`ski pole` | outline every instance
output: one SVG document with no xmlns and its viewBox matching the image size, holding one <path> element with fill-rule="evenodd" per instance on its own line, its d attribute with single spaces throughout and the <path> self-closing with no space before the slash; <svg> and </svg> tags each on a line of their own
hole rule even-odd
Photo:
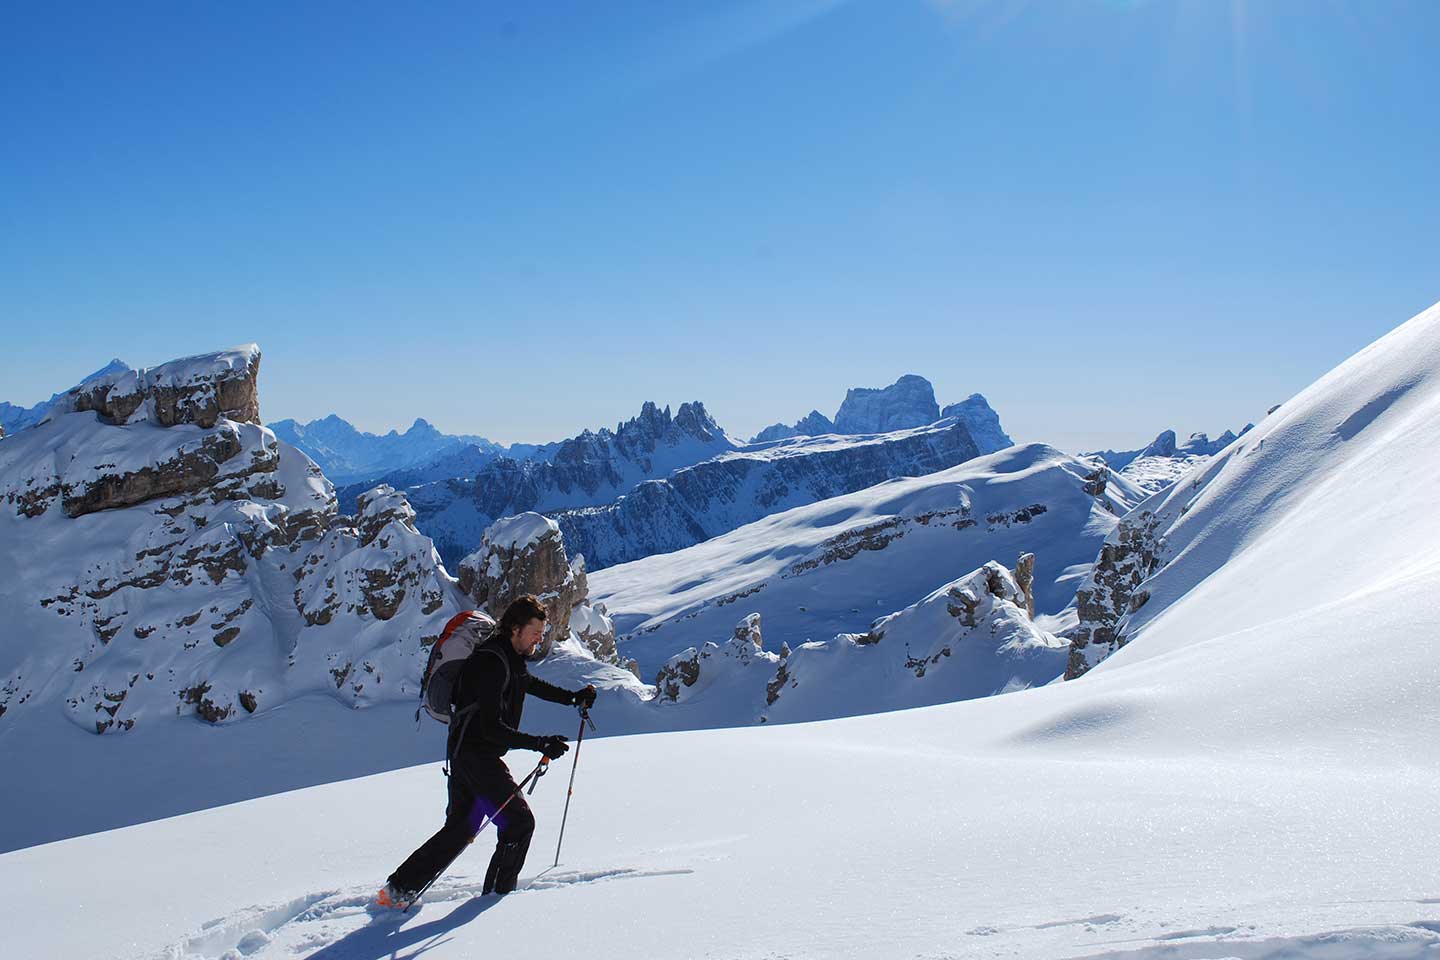
<svg viewBox="0 0 1440 960">
<path fill-rule="evenodd" d="M 528 774 L 496 809 L 493 814 L 486 814 L 466 845 L 472 844 L 479 833 L 488 823 L 493 822 L 499 814 L 529 783 L 533 794 L 534 785 L 538 783 L 539 777 L 544 775 L 548 767 L 549 757 L 542 756 L 535 769 Z M 466 847 L 462 847 L 431 879 L 417 892 L 412 900 L 402 909 L 402 913 L 408 913 L 408 908 L 418 902 L 431 885 L 452 866 Z"/>
<path fill-rule="evenodd" d="M 558 866 L 560 861 L 560 853 L 571 796 L 573 795 L 573 786 L 576 769 L 578 765 L 578 758 L 587 724 L 594 730 L 594 724 L 590 718 L 588 708 L 581 708 L 580 713 L 581 720 L 577 739 L 575 753 L 572 763 L 572 771 L 567 792 L 566 802 L 557 846 L 555 862 L 552 867 Z"/>
</svg>

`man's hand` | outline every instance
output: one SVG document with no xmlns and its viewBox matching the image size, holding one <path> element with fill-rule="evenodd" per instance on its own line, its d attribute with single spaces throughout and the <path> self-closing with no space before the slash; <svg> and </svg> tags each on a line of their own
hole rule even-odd
<svg viewBox="0 0 1440 960">
<path fill-rule="evenodd" d="M 587 710 L 595 704 L 597 697 L 597 691 L 593 684 L 591 684 L 580 690 L 575 693 L 575 705 L 583 710 Z"/>
<path fill-rule="evenodd" d="M 538 738 L 538 749 L 548 758 L 552 760 L 558 759 L 568 751 L 568 744 L 562 735 L 549 735 Z"/>
</svg>

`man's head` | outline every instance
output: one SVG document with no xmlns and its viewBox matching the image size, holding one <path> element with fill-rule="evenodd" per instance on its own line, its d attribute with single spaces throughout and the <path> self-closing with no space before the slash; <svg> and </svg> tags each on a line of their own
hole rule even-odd
<svg viewBox="0 0 1440 960">
<path fill-rule="evenodd" d="M 529 657 L 543 638 L 546 616 L 545 608 L 534 595 L 526 594 L 517 598 L 509 604 L 497 625 L 501 634 L 508 639 L 515 651 L 522 656 Z"/>
</svg>

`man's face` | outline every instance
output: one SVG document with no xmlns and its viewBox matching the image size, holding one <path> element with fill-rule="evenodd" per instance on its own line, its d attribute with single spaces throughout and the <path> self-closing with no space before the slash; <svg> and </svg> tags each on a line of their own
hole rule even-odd
<svg viewBox="0 0 1440 960">
<path fill-rule="evenodd" d="M 540 619 L 536 618 L 531 620 L 522 627 L 512 632 L 512 645 L 517 653 L 525 657 L 529 657 L 538 645 L 543 637 L 545 622 Z"/>
</svg>

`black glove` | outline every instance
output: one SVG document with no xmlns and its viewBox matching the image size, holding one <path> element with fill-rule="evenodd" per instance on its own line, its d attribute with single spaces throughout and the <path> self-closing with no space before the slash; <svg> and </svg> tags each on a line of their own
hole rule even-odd
<svg viewBox="0 0 1440 960">
<path fill-rule="evenodd" d="M 577 707 L 587 710 L 595 704 L 597 697 L 597 691 L 593 684 L 592 684 L 574 693 L 574 703 Z"/>
<path fill-rule="evenodd" d="M 560 758 L 568 751 L 568 744 L 562 735 L 550 735 L 537 738 L 536 749 L 552 760 Z"/>
</svg>

